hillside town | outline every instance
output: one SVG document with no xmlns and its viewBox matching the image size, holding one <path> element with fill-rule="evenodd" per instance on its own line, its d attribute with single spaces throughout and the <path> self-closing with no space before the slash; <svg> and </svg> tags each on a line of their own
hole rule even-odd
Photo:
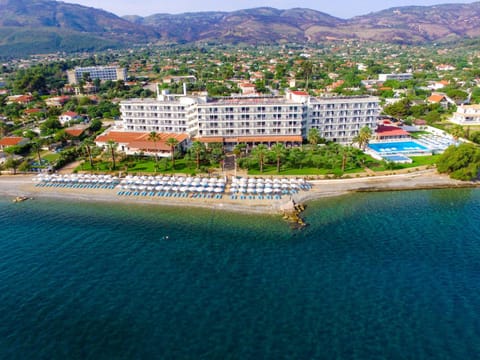
<svg viewBox="0 0 480 360">
<path fill-rule="evenodd" d="M 53 172 L 69 164 L 75 164 L 74 171 L 122 171 L 126 173 L 157 172 L 207 173 L 212 171 L 241 170 L 253 174 L 287 174 L 303 169 L 304 174 L 342 176 L 366 170 L 380 171 L 434 164 L 450 145 L 480 143 L 480 60 L 478 52 L 467 47 L 456 53 L 447 47 L 383 45 L 364 47 L 360 42 L 334 43 L 330 47 L 280 46 L 259 48 L 246 46 L 165 47 L 72 56 L 52 54 L 4 63 L 0 70 L 0 163 L 4 172 Z"/>
</svg>

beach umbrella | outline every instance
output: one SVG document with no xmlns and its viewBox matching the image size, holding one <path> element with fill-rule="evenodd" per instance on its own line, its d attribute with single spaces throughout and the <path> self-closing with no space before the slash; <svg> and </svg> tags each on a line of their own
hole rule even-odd
<svg viewBox="0 0 480 360">
<path fill-rule="evenodd" d="M 271 188 L 265 188 L 264 191 L 266 194 L 272 193 L 273 191 L 273 189 Z"/>
<path fill-rule="evenodd" d="M 224 192 L 224 189 L 222 188 L 218 188 L 218 187 L 214 189 L 215 193 L 220 193 Z"/>
<path fill-rule="evenodd" d="M 156 191 L 160 191 L 164 188 L 161 186 L 156 186 L 155 189 Z"/>
</svg>

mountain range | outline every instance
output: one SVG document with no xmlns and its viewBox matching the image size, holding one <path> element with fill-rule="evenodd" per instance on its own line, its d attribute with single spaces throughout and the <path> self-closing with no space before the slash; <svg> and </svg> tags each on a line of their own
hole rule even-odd
<svg viewBox="0 0 480 360">
<path fill-rule="evenodd" d="M 282 10 L 267 7 L 227 12 L 204 12 L 177 14 L 157 14 L 145 17 L 135 16 L 119 17 L 103 10 L 52 0 L 0 0 L 0 57 L 13 57 L 29 54 L 62 51 L 91 51 L 149 43 L 186 43 L 191 42 L 265 44 L 300 43 L 319 43 L 335 40 L 354 40 L 409 44 L 452 41 L 460 39 L 480 37 L 480 2 L 468 4 L 448 4 L 432 6 L 413 6 L 397 7 L 347 19 L 341 19 L 316 10 L 298 8 Z"/>
</svg>

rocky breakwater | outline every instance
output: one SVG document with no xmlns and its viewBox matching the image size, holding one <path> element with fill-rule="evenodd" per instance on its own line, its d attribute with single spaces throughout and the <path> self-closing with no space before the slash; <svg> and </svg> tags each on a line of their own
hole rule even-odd
<svg viewBox="0 0 480 360">
<path fill-rule="evenodd" d="M 297 204 L 292 198 L 287 202 L 283 203 L 280 207 L 280 209 L 283 214 L 283 218 L 289 223 L 296 228 L 301 228 L 307 225 L 303 219 L 302 220 L 301 214 L 305 209 L 305 205 L 301 204 Z"/>
</svg>

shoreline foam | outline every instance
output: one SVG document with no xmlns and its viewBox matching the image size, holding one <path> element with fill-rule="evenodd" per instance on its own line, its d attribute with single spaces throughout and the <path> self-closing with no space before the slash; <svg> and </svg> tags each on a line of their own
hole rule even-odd
<svg viewBox="0 0 480 360">
<path fill-rule="evenodd" d="M 33 175 L 1 175 L 0 180 L 0 196 L 9 196 L 13 198 L 20 196 L 24 196 L 32 198 L 47 198 L 80 201 L 130 204 L 146 204 L 164 206 L 191 207 L 214 209 L 228 211 L 250 213 L 279 214 L 284 204 L 290 201 L 289 197 L 285 196 L 280 200 L 232 200 L 228 195 L 224 195 L 222 199 L 173 198 L 127 197 L 118 196 L 116 190 L 98 189 L 50 188 L 36 187 L 32 180 Z M 371 176 L 345 179 L 329 179 L 308 181 L 313 187 L 308 191 L 302 191 L 291 197 L 297 203 L 302 203 L 327 197 L 333 197 L 355 192 L 401 191 L 410 190 L 476 187 L 480 185 L 475 182 L 464 182 L 451 179 L 447 175 L 438 174 L 434 168 L 415 172 L 392 175 Z"/>
</svg>

